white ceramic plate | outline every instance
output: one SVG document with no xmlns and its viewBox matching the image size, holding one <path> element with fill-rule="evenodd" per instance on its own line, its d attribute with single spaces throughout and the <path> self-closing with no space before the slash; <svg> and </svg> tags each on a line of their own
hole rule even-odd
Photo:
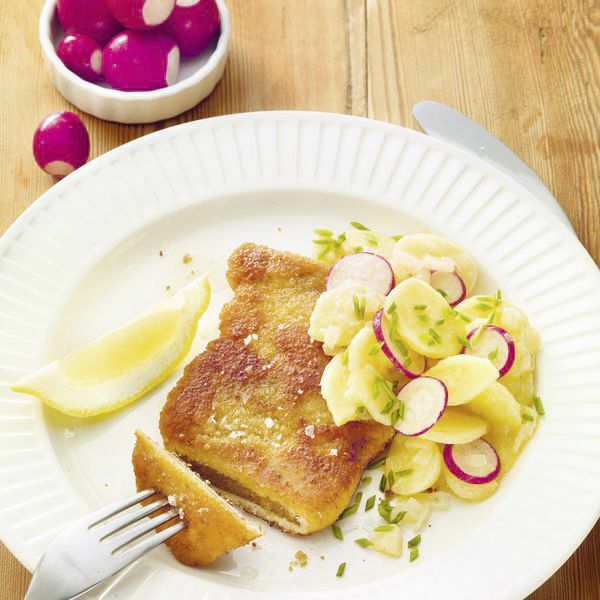
<svg viewBox="0 0 600 600">
<path fill-rule="evenodd" d="M 259 597 L 364 599 L 385 594 L 417 598 L 519 598 L 534 590 L 567 559 L 597 520 L 600 503 L 600 282 L 596 265 L 566 228 L 523 189 L 474 157 L 424 135 L 383 123 L 337 115 L 281 112 L 235 115 L 186 124 L 150 135 L 104 155 L 56 185 L 20 217 L 0 241 L 0 381 L 8 383 L 124 321 L 179 287 L 210 263 L 221 278 L 224 258 L 240 243 L 251 240 L 307 254 L 313 227 L 340 229 L 353 219 L 394 234 L 431 229 L 456 240 L 476 257 L 483 269 L 482 287 L 492 291 L 500 285 L 506 295 L 525 310 L 542 337 L 538 387 L 548 412 L 534 438 L 494 498 L 476 506 L 457 503 L 449 511 L 437 513 L 424 533 L 419 561 L 391 559 L 359 548 L 351 540 L 361 536 L 359 519 L 347 524 L 346 541 L 338 542 L 327 530 L 302 540 L 268 528 L 257 549 L 243 548 L 204 570 L 181 567 L 162 547 L 93 594 L 100 598 L 177 598 L 240 599 Z M 93 422 L 66 418 L 25 397 L 0 388 L 0 535 L 20 560 L 31 570 L 53 537 L 77 516 L 130 493 L 134 485 L 129 460 L 135 426 L 157 436 L 158 412 L 178 374 L 133 406 Z M 288 571 L 289 563 L 300 548 L 309 555 L 308 566 Z M 212 313 L 227 294 L 221 279 Z M 349 563 L 343 579 L 334 577 L 338 563 Z M 191 264 L 181 261 L 187 251 L 195 257 Z"/>
</svg>

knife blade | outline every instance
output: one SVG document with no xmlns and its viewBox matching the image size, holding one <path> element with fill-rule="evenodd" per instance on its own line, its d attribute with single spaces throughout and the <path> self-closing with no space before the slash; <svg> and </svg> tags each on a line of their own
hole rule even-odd
<svg viewBox="0 0 600 600">
<path fill-rule="evenodd" d="M 458 147 L 484 160 L 505 173 L 529 191 L 557 216 L 573 231 L 573 227 L 561 206 L 539 177 L 511 150 L 484 128 L 462 113 L 441 103 L 432 101 L 423 101 L 413 105 L 412 114 L 425 133 Z"/>
</svg>

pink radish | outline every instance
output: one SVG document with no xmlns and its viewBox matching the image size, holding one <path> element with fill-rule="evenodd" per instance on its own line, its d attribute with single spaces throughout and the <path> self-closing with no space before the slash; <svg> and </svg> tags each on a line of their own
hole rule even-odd
<svg viewBox="0 0 600 600">
<path fill-rule="evenodd" d="M 395 429 L 403 435 L 413 437 L 420 436 L 432 428 L 442 416 L 446 408 L 448 399 L 448 392 L 444 383 L 439 379 L 433 377 L 425 376 L 414 379 L 404 386 L 397 395 L 398 399 L 403 404 L 403 414 L 400 419 L 395 425 Z"/>
<path fill-rule="evenodd" d="M 64 177 L 87 162 L 89 156 L 90 144 L 88 132 L 78 115 L 71 112 L 57 112 L 45 117 L 39 125 L 34 135 L 33 142 L 33 151 L 36 162 L 47 173 L 57 178 Z"/>
<path fill-rule="evenodd" d="M 139 30 L 146 30 L 161 25 L 170 17 L 175 5 L 175 0 L 108 0 L 108 4 L 113 14 L 118 21 L 127 28 Z"/>
<path fill-rule="evenodd" d="M 501 468 L 500 460 L 495 450 L 489 443 L 481 438 L 466 444 L 445 444 L 443 450 L 443 456 L 446 466 L 452 475 L 467 483 L 478 485 L 488 483 L 497 477 Z"/>
<path fill-rule="evenodd" d="M 395 280 L 391 265 L 386 259 L 379 255 L 367 252 L 360 252 L 343 256 L 334 263 L 330 269 L 327 278 L 327 290 L 333 289 L 347 282 L 360 283 L 377 292 L 386 295 L 395 287 Z"/>
<path fill-rule="evenodd" d="M 484 358 L 489 358 L 494 366 L 499 372 L 499 377 L 505 375 L 511 368 L 515 359 L 515 344 L 513 339 L 509 332 L 502 328 L 492 325 L 485 325 L 478 340 L 463 350 L 463 353 Z M 473 341 L 479 328 L 474 328 L 467 336 L 467 341 Z"/>
<path fill-rule="evenodd" d="M 146 32 L 131 30 L 126 30 L 111 39 L 104 49 L 103 56 L 103 67 L 106 80 L 116 89 L 128 91 L 144 91 L 162 88 L 172 85 L 177 81 L 180 57 L 179 49 L 173 40 L 166 34 L 159 31 L 152 31 Z"/>
<path fill-rule="evenodd" d="M 77 33 L 68 34 L 61 40 L 57 49 L 57 54 L 67 68 L 86 81 L 94 82 L 99 81 L 102 77 L 102 47 L 97 40 L 85 34 Z"/>
<path fill-rule="evenodd" d="M 383 352 L 392 363 L 402 374 L 411 379 L 418 377 L 426 368 L 425 358 L 412 350 L 406 344 L 399 336 L 393 339 L 390 334 L 390 325 L 382 309 L 373 316 L 373 328 L 377 341 L 382 344 L 381 348 Z"/>
<path fill-rule="evenodd" d="M 466 296 L 467 289 L 463 280 L 456 272 L 436 271 L 432 271 L 430 279 L 430 285 L 437 290 L 441 292 L 450 306 L 453 307 L 462 301 Z"/>
<path fill-rule="evenodd" d="M 165 31 L 177 42 L 183 57 L 192 57 L 202 52 L 208 45 L 219 29 L 220 23 L 220 15 L 215 0 L 178 0 L 174 10 L 164 26 Z"/>
<path fill-rule="evenodd" d="M 104 44 L 123 28 L 110 11 L 107 0 L 58 0 L 57 5 L 58 18 L 63 29 L 68 33 L 76 32 L 86 34 L 96 39 L 99 43 Z"/>
</svg>

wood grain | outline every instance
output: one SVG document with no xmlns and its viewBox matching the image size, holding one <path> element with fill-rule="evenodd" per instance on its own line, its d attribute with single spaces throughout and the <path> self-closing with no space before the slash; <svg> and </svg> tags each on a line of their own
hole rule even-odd
<svg viewBox="0 0 600 600">
<path fill-rule="evenodd" d="M 349 113 L 416 127 L 410 113 L 413 103 L 425 99 L 439 100 L 467 113 L 511 146 L 544 180 L 563 205 L 581 239 L 597 263 L 600 259 L 600 143 L 598 128 L 600 108 L 600 5 L 592 0 L 433 0 L 418 2 L 390 0 L 229 0 L 234 31 L 230 59 L 224 78 L 210 98 L 190 112 L 175 119 L 144 126 L 126 126 L 82 116 L 90 131 L 94 157 L 141 135 L 184 121 L 236 112 L 278 109 L 302 109 Z M 0 130 L 0 233 L 53 182 L 36 167 L 31 154 L 31 137 L 38 121 L 49 112 L 72 107 L 57 94 L 45 73 L 37 41 L 37 20 L 42 0 L 0 1 L 0 104 L 4 116 Z M 600 597 L 600 528 L 598 524 L 571 559 L 531 597 L 537 600 L 594 600 Z M 30 576 L 0 544 L 0 600 L 22 599 Z"/>
</svg>

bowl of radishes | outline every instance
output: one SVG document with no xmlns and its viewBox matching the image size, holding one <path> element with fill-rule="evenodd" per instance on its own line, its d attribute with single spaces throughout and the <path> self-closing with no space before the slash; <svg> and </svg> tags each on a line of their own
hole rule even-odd
<svg viewBox="0 0 600 600">
<path fill-rule="evenodd" d="M 99 118 L 125 123 L 145 123 L 171 118 L 193 107 L 210 94 L 222 76 L 226 62 L 231 32 L 229 14 L 224 0 L 46 0 L 40 19 L 40 42 L 51 79 L 62 95 L 80 109 Z"/>
</svg>

